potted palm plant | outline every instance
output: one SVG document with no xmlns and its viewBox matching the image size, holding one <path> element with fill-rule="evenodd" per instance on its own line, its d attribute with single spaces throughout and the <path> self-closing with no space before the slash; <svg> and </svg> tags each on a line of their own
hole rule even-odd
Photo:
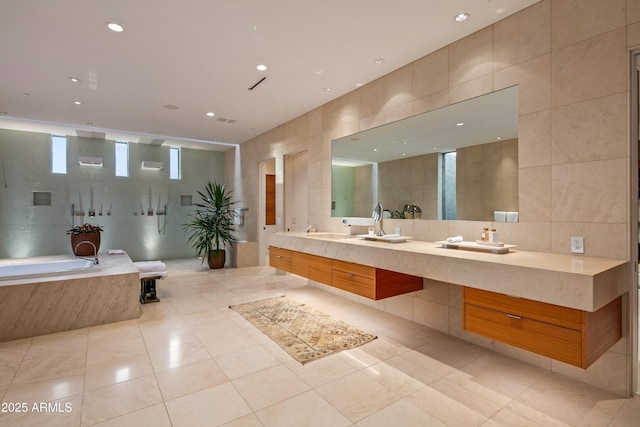
<svg viewBox="0 0 640 427">
<path fill-rule="evenodd" d="M 188 241 L 192 246 L 198 256 L 202 258 L 202 263 L 206 259 L 211 269 L 224 267 L 226 257 L 225 252 L 225 247 L 236 241 L 234 223 L 235 212 L 234 205 L 238 202 L 232 201 L 231 196 L 232 191 L 226 189 L 224 184 L 208 182 L 203 191 L 197 191 L 203 202 L 194 204 L 197 208 L 189 223 L 183 224 L 183 228 L 187 234 Z"/>
</svg>

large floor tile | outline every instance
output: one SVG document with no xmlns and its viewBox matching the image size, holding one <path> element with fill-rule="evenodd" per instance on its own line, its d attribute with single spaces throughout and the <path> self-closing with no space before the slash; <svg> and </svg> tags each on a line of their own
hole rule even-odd
<svg viewBox="0 0 640 427">
<path fill-rule="evenodd" d="M 424 387 L 405 399 L 439 420 L 449 426 L 459 426 L 463 427 L 470 426 L 478 426 L 485 422 L 489 418 L 453 398 L 447 396 L 430 387 Z"/>
<path fill-rule="evenodd" d="M 397 426 L 408 427 L 446 427 L 446 424 L 414 405 L 403 399 L 373 414 L 356 424 L 359 427 L 393 427 Z"/>
<path fill-rule="evenodd" d="M 164 404 L 158 404 L 136 411 L 102 422 L 92 425 L 92 427 L 139 427 L 143 426 L 164 427 L 172 427 Z"/>
<path fill-rule="evenodd" d="M 318 388 L 317 392 L 333 406 L 353 422 L 357 422 L 370 415 L 390 405 L 401 398 L 399 395 L 361 372 L 357 372 L 346 377 L 337 380 Z"/>
<path fill-rule="evenodd" d="M 228 381 L 227 377 L 212 358 L 208 358 L 203 360 L 159 372 L 156 375 L 164 400 L 166 401 L 201 390 L 215 386 Z"/>
<path fill-rule="evenodd" d="M 84 385 L 84 374 L 80 372 L 67 375 L 65 374 L 59 376 L 49 377 L 44 377 L 40 379 L 36 379 L 26 382 L 14 382 L 7 389 L 4 400 L 6 402 L 26 402 L 30 404 L 41 402 L 46 402 L 64 398 L 73 395 L 82 393 Z"/>
<path fill-rule="evenodd" d="M 150 351 L 149 356 L 155 372 L 159 372 L 207 359 L 211 358 L 211 356 L 204 346 L 198 341 L 194 341 L 179 345 L 163 348 L 158 350 Z"/>
<path fill-rule="evenodd" d="M 153 373 L 153 369 L 147 353 L 141 353 L 131 356 L 108 360 L 102 363 L 87 366 L 85 374 L 85 383 L 84 390 L 87 391 L 102 387 L 119 383 L 151 374 Z"/>
<path fill-rule="evenodd" d="M 613 394 L 607 393 L 587 385 L 574 381 L 562 376 L 548 375 L 527 390 L 517 398 L 516 402 L 527 406 L 550 416 L 565 423 L 574 425 L 581 421 L 600 400 L 617 398 Z"/>
<path fill-rule="evenodd" d="M 343 415 L 314 391 L 310 391 L 290 399 L 257 412 L 256 414 L 265 427 L 325 427 L 329 426 L 334 427 L 346 427 L 351 425 L 351 422 Z"/>
<path fill-rule="evenodd" d="M 239 418 L 249 415 L 252 411 L 230 382 L 216 386 L 168 401 L 166 405 L 173 427 L 208 427 L 219 426 Z"/>
<path fill-rule="evenodd" d="M 32 358 L 23 360 L 18 369 L 13 380 L 14 383 L 24 382 L 55 377 L 63 375 L 72 375 L 84 373 L 86 361 L 86 350 L 71 350 L 73 351 L 50 353 L 40 353 Z"/>
<path fill-rule="evenodd" d="M 230 379 L 234 379 L 279 365 L 280 363 L 275 357 L 260 345 L 244 349 L 236 352 L 223 355 L 215 358 L 218 364 Z"/>
<path fill-rule="evenodd" d="M 152 406 L 162 402 L 162 397 L 154 375 L 149 375 L 143 377 L 101 388 L 85 392 L 83 396 L 82 413 L 82 424 L 88 425 L 107 420 L 132 412 Z"/>
<path fill-rule="evenodd" d="M 254 411 L 259 410 L 308 391 L 309 387 L 298 377 L 292 372 L 284 366 L 280 365 L 275 367 L 263 370 L 243 377 L 233 381 L 235 387 Z"/>
</svg>

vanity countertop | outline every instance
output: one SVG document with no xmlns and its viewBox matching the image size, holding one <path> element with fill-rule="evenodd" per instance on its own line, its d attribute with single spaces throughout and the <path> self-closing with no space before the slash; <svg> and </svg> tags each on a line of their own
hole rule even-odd
<svg viewBox="0 0 640 427">
<path fill-rule="evenodd" d="M 507 254 L 495 254 L 443 248 L 439 243 L 412 240 L 402 243 L 395 243 L 371 241 L 336 233 L 277 232 L 269 236 L 269 244 L 278 247 L 419 276 L 434 280 L 481 289 L 582 310 L 593 312 L 628 291 L 629 275 L 629 261 L 570 255 L 513 250 Z"/>
</svg>

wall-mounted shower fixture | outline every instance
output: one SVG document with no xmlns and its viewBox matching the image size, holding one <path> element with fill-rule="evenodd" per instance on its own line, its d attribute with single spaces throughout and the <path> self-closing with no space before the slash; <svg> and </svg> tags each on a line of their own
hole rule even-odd
<svg viewBox="0 0 640 427">
<path fill-rule="evenodd" d="M 81 208 L 78 210 L 75 209 L 75 204 L 72 204 L 71 207 L 71 212 L 72 216 L 79 216 L 83 217 L 85 216 L 85 212 Z"/>
</svg>

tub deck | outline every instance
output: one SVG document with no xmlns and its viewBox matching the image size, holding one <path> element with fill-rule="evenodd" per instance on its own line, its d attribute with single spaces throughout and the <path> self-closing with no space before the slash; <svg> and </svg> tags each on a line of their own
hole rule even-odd
<svg viewBox="0 0 640 427">
<path fill-rule="evenodd" d="M 113 255 L 99 254 L 101 269 L 44 277 L 14 279 L 0 281 L 0 342 L 47 334 L 115 322 L 139 318 L 142 312 L 139 300 L 140 289 L 139 272 L 127 254 Z M 16 260 L 1 260 L 0 264 L 56 261 L 70 257 L 50 256 Z"/>
</svg>

